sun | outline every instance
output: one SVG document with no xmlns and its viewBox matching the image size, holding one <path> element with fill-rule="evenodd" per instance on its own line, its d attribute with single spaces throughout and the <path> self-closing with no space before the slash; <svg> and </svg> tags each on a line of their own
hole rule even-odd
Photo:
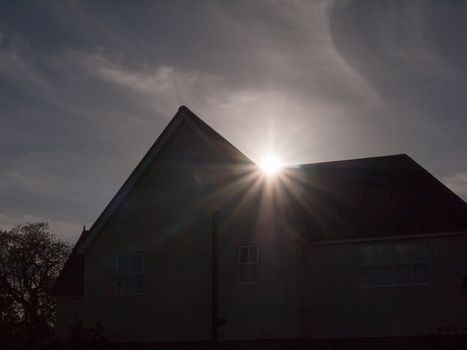
<svg viewBox="0 0 467 350">
<path fill-rule="evenodd" d="M 282 163 L 276 156 L 270 155 L 266 157 L 261 161 L 260 166 L 261 170 L 268 175 L 273 175 L 277 173 L 281 170 L 282 166 Z"/>
</svg>

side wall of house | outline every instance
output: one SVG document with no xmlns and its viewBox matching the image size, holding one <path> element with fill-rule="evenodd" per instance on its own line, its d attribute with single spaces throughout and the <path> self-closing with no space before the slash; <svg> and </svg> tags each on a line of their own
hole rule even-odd
<svg viewBox="0 0 467 350">
<path fill-rule="evenodd" d="M 196 136 L 186 124 L 182 123 L 100 232 L 85 254 L 85 323 L 90 326 L 101 323 L 110 342 L 202 341 L 210 338 L 210 234 L 209 205 L 202 200 L 207 196 L 204 186 L 207 174 L 204 165 L 213 161 L 213 155 Z M 144 256 L 144 295 L 116 296 L 116 270 L 118 253 L 142 252 Z"/>
<path fill-rule="evenodd" d="M 210 341 L 211 337 L 211 241 L 213 208 L 219 207 L 219 193 L 223 194 L 224 188 L 212 188 L 209 184 L 219 176 L 224 177 L 223 170 L 213 165 L 217 160 L 209 149 L 187 125 L 181 124 L 171 138 L 122 204 L 116 211 L 87 250 L 85 258 L 85 292 L 83 310 L 83 321 L 88 328 L 101 324 L 109 340 L 118 342 Z M 233 201 L 219 213 L 219 316 L 228 322 L 219 328 L 221 340 L 266 337 L 289 337 L 291 324 L 288 305 L 290 293 L 285 268 L 287 254 L 273 251 L 283 249 L 282 243 L 275 239 L 278 235 L 263 225 L 258 226 L 257 207 Z M 144 252 L 144 295 L 116 296 L 116 255 L 123 252 Z M 254 242 L 261 244 L 261 282 L 255 285 L 239 285 L 236 276 L 237 244 Z M 238 203 L 241 210 L 234 214 Z M 262 218 L 262 223 L 269 220 Z"/>
<path fill-rule="evenodd" d="M 301 245 L 300 274 L 300 333 L 303 338 L 323 338 L 382 337 L 400 337 L 436 334 L 467 333 L 467 294 L 461 287 L 463 275 L 467 273 L 467 236 L 452 236 L 436 238 L 426 238 L 429 283 L 424 285 L 373 287 L 362 286 L 359 258 L 359 243 L 351 243 L 320 245 Z"/>
</svg>

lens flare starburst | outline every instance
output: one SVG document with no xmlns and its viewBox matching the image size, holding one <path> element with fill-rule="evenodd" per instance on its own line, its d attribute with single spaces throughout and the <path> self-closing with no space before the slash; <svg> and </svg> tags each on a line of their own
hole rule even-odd
<svg viewBox="0 0 467 350">
<path fill-rule="evenodd" d="M 259 165 L 262 171 L 268 175 L 273 175 L 277 173 L 281 170 L 282 166 L 282 163 L 276 156 L 270 155 L 263 159 Z"/>
</svg>

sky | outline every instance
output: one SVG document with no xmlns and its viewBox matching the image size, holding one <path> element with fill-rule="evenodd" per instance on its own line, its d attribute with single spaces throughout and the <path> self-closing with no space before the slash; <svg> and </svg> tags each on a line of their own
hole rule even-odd
<svg viewBox="0 0 467 350">
<path fill-rule="evenodd" d="M 41 219 L 49 221 L 52 232 L 69 241 L 76 240 L 83 226 L 91 225 L 181 105 L 187 106 L 255 162 L 270 153 L 276 154 L 286 165 L 406 153 L 465 200 L 467 193 L 467 1 L 385 1 L 381 0 L 335 1 L 98 1 L 0 1 L 0 229 Z"/>
</svg>

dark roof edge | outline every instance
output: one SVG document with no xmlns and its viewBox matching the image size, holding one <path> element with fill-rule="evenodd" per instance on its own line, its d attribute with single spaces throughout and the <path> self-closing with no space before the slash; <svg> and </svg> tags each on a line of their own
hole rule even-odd
<svg viewBox="0 0 467 350">
<path fill-rule="evenodd" d="M 450 193 L 456 197 L 456 200 L 461 201 L 465 205 L 467 210 L 467 203 L 456 193 L 448 187 L 441 181 L 437 178 L 421 165 L 406 153 L 402 153 L 400 154 L 396 154 L 380 156 L 368 157 L 355 158 L 333 161 L 327 161 L 312 163 L 301 164 L 291 165 L 284 167 L 285 170 L 291 170 L 303 167 L 308 167 L 325 165 L 340 164 L 348 162 L 363 161 L 379 160 L 380 159 L 391 158 L 395 159 L 400 158 L 405 159 L 411 162 L 415 166 L 416 166 L 426 174 L 433 181 L 442 186 L 442 188 Z"/>
<path fill-rule="evenodd" d="M 144 171 L 152 160 L 152 155 L 156 152 L 156 148 L 167 141 L 176 127 L 181 122 L 180 109 L 179 110 L 164 129 L 156 140 L 142 158 L 107 205 L 94 222 L 89 230 L 90 234 L 87 237 L 95 235 L 96 231 L 99 231 L 116 208 L 126 196 L 135 183 L 137 182 Z M 85 239 L 81 245 L 83 247 L 77 247 L 80 251 L 87 246 Z"/>
<path fill-rule="evenodd" d="M 448 231 L 444 232 L 427 233 L 407 235 L 389 236 L 385 236 L 363 237 L 343 239 L 331 240 L 318 240 L 314 241 L 302 237 L 298 239 L 299 241 L 307 244 L 320 245 L 331 245 L 338 244 L 357 243 L 372 242 L 383 241 L 406 240 L 411 240 L 429 238 L 440 238 L 456 236 L 467 236 L 467 231 Z"/>
<path fill-rule="evenodd" d="M 381 156 L 364 157 L 344 159 L 340 160 L 330 161 L 322 161 L 313 163 L 309 163 L 295 164 L 285 166 L 284 169 L 292 169 L 296 168 L 303 167 L 318 165 L 324 165 L 328 164 L 341 163 L 359 161 L 363 161 L 380 159 L 389 158 L 405 158 L 409 159 L 413 161 L 411 157 L 404 153 L 399 153 L 401 154 L 393 154 Z"/>
</svg>

